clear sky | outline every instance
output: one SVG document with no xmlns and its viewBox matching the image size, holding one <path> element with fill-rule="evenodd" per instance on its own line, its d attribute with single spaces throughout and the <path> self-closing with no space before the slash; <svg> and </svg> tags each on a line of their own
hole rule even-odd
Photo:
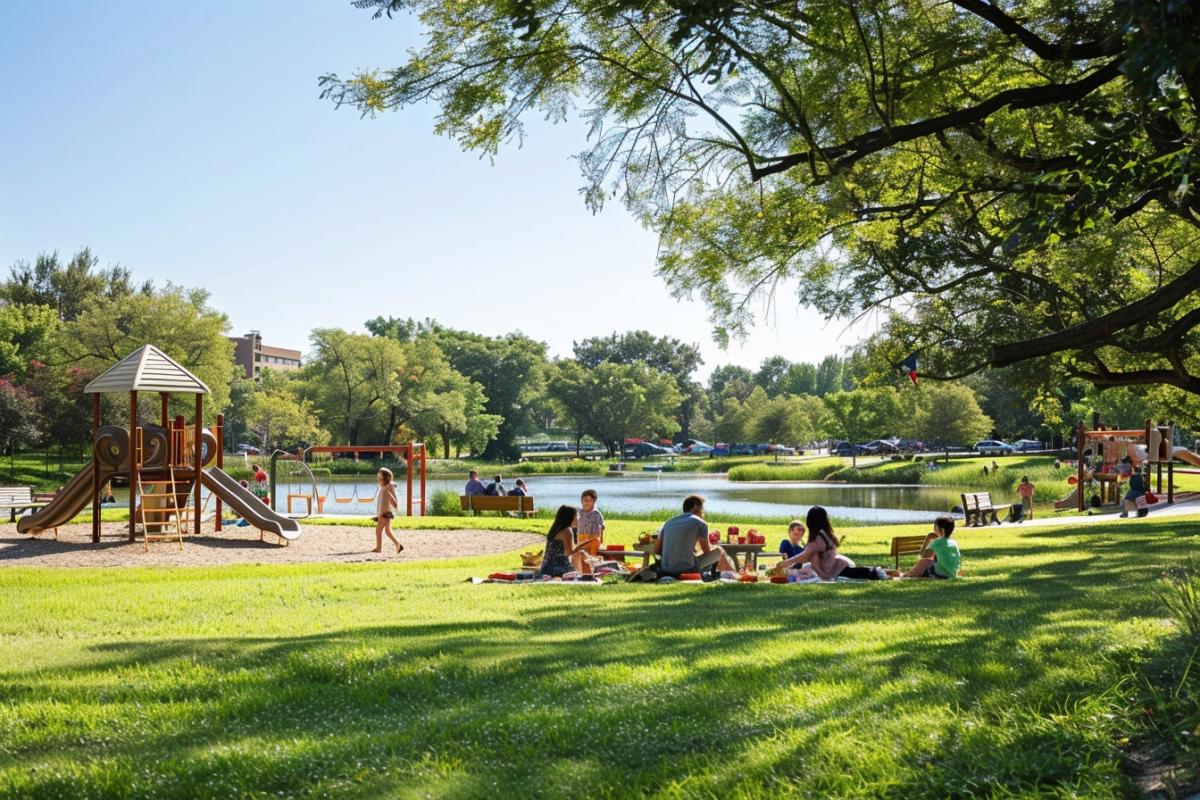
<svg viewBox="0 0 1200 800">
<path fill-rule="evenodd" d="M 552 354 L 569 354 L 573 339 L 638 328 L 700 344 L 709 370 L 718 363 L 758 364 L 768 354 L 813 361 L 854 343 L 839 322 L 826 324 L 816 311 L 798 309 L 786 292 L 770 317 L 761 317 L 751 339 L 724 352 L 712 342 L 702 303 L 674 301 L 654 271 L 656 239 L 616 204 L 593 217 L 577 193 L 583 181 L 571 156 L 586 146 L 580 123 L 553 126 L 531 119 L 525 145 L 504 150 L 493 164 L 432 133 L 434 108 L 414 108 L 368 120 L 317 99 L 319 74 L 396 65 L 420 37 L 413 19 L 373 20 L 344 0 L 208 0 L 202 3 L 96 0 L 80 4 L 0 3 L 0 267 L 56 249 L 65 257 L 87 245 L 106 263 L 122 263 L 138 277 L 206 287 L 237 333 L 260 328 L 268 344 L 306 348 L 308 331 L 321 325 L 357 329 L 374 315 L 433 317 L 449 325 L 495 335 L 516 329 L 549 343 Z"/>
</svg>

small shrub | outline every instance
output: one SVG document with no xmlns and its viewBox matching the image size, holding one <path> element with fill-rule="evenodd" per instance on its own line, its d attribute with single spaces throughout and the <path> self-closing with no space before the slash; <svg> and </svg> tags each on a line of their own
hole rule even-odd
<svg viewBox="0 0 1200 800">
<path fill-rule="evenodd" d="M 1200 577 L 1195 566 L 1173 570 L 1167 574 L 1164 588 L 1161 593 L 1163 603 L 1183 634 L 1189 641 L 1192 647 L 1200 647 Z"/>
<path fill-rule="evenodd" d="M 431 516 L 459 516 L 462 514 L 459 496 L 455 492 L 447 490 L 438 490 L 433 493 L 430 509 Z"/>
</svg>

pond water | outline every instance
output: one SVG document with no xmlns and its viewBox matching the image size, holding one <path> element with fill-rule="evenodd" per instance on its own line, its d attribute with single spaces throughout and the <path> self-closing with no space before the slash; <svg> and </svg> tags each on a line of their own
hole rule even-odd
<svg viewBox="0 0 1200 800">
<path fill-rule="evenodd" d="M 958 493 L 949 487 L 883 486 L 818 483 L 748 483 L 728 481 L 723 474 L 664 474 L 613 476 L 532 476 L 524 478 L 539 508 L 551 509 L 561 504 L 578 504 L 581 491 L 593 487 L 599 494 L 599 509 L 631 513 L 678 509 L 684 496 L 695 492 L 706 496 L 708 511 L 713 514 L 803 517 L 811 505 L 824 505 L 833 517 L 865 521 L 898 523 L 927 521 L 960 503 Z M 335 479 L 331 484 L 319 479 L 319 490 L 327 496 L 323 514 L 373 514 L 374 481 Z M 441 489 L 460 494 L 465 480 L 430 479 L 427 483 L 428 496 Z M 281 478 L 276 507 L 284 508 L 289 485 Z M 406 504 L 404 480 L 398 482 L 401 510 Z M 312 490 L 293 481 L 289 491 L 301 493 Z M 355 500 L 351 502 L 337 502 L 335 498 Z M 512 478 L 503 482 L 511 489 Z"/>
</svg>

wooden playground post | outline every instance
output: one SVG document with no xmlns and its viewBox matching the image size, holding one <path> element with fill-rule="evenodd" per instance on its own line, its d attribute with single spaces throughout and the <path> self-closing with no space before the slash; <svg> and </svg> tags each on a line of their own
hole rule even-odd
<svg viewBox="0 0 1200 800">
<path fill-rule="evenodd" d="M 194 432 L 195 438 L 193 459 L 194 463 L 194 534 L 198 537 L 201 532 L 201 492 L 202 446 L 203 442 L 202 435 L 203 430 L 202 423 L 203 394 L 197 393 L 195 397 L 195 409 Z"/>
<path fill-rule="evenodd" d="M 420 515 L 425 517 L 426 511 L 426 458 L 427 450 L 426 446 L 423 442 L 421 445 L 421 461 L 420 484 L 421 491 L 420 508 Z"/>
<path fill-rule="evenodd" d="M 410 518 L 413 514 L 413 499 L 412 495 L 413 485 L 413 442 L 410 442 L 405 450 L 406 462 L 406 505 L 407 511 L 406 515 Z"/>
<path fill-rule="evenodd" d="M 165 428 L 168 427 L 169 422 L 168 411 L 168 406 L 169 394 L 166 392 L 160 392 L 160 412 L 161 426 Z"/>
<path fill-rule="evenodd" d="M 223 469 L 223 450 L 224 418 L 223 414 L 218 414 L 216 418 L 215 431 L 217 446 L 215 457 L 215 464 L 218 469 Z M 222 529 L 222 502 L 218 494 L 215 503 L 215 531 L 219 533 Z"/>
<path fill-rule="evenodd" d="M 1077 467 L 1077 506 L 1080 513 L 1085 512 L 1084 489 L 1084 455 L 1086 436 L 1084 422 L 1080 420 L 1077 426 L 1077 448 L 1078 452 Z"/>
<path fill-rule="evenodd" d="M 130 419 L 129 438 L 130 442 L 129 469 L 129 541 L 133 543 L 136 539 L 136 491 L 140 466 L 137 430 L 138 414 L 137 402 L 138 392 L 134 389 L 130 394 Z"/>
<path fill-rule="evenodd" d="M 100 490 L 99 456 L 96 447 L 96 442 L 100 425 L 101 405 L 100 394 L 93 394 L 92 433 L 93 444 L 92 463 L 92 495 L 93 499 L 92 506 L 92 543 L 99 543 L 101 527 Z"/>
</svg>

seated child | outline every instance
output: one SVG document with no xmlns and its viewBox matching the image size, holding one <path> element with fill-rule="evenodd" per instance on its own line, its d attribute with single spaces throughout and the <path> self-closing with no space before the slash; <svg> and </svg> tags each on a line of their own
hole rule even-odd
<svg viewBox="0 0 1200 800">
<path fill-rule="evenodd" d="M 805 532 L 804 524 L 799 520 L 794 520 L 788 525 L 787 538 L 781 540 L 778 550 L 784 559 L 791 559 L 803 552 L 805 546 L 803 539 Z"/>
<path fill-rule="evenodd" d="M 927 537 L 923 545 L 922 556 L 910 571 L 901 577 L 948 579 L 957 578 L 961 565 L 961 556 L 956 540 L 951 538 L 955 525 L 954 520 L 948 516 L 940 516 L 934 522 L 934 530 Z"/>
</svg>

